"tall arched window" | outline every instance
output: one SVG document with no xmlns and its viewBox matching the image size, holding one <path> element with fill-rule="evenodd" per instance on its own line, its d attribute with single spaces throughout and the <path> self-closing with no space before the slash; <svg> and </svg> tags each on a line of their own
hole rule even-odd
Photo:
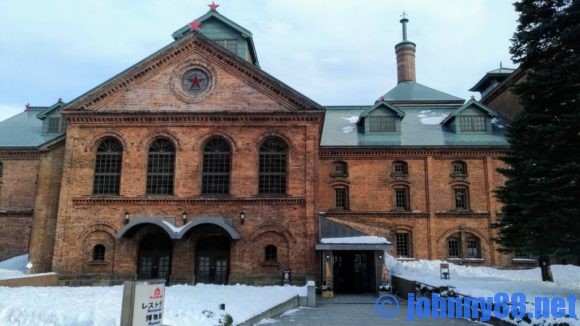
<svg viewBox="0 0 580 326">
<path fill-rule="evenodd" d="M 98 244 L 93 247 L 93 251 L 92 255 L 93 261 L 104 261 L 105 259 L 105 254 L 106 250 L 105 246 L 101 244 Z"/>
<path fill-rule="evenodd" d="M 94 176 L 94 180 L 93 193 L 97 195 L 107 194 L 110 195 L 118 195 L 120 186 L 121 168 L 122 163 L 123 147 L 118 139 L 111 137 L 107 137 L 99 143 L 96 153 Z"/>
<path fill-rule="evenodd" d="M 260 145 L 259 162 L 259 194 L 285 194 L 286 192 L 287 152 L 288 148 L 286 144 L 282 139 L 275 137 L 269 137 Z"/>
<path fill-rule="evenodd" d="M 469 210 L 469 192 L 468 187 L 464 186 L 453 187 L 454 195 L 455 209 L 464 211 L 465 210 Z"/>
<path fill-rule="evenodd" d="M 395 198 L 394 197 L 395 208 L 397 210 L 410 210 L 410 199 L 409 188 L 406 186 L 397 186 L 394 188 L 394 192 Z"/>
<path fill-rule="evenodd" d="M 220 138 L 211 138 L 206 144 L 204 148 L 203 165 L 202 190 L 202 194 L 229 194 L 231 161 L 231 152 L 230 145 L 224 140 Z"/>
<path fill-rule="evenodd" d="M 150 144 L 148 155 L 147 178 L 147 194 L 152 194 L 169 195 L 173 194 L 174 180 L 175 149 L 173 144 L 170 140 L 163 138 L 157 138 Z"/>
<path fill-rule="evenodd" d="M 268 263 L 276 263 L 277 261 L 277 250 L 276 246 L 272 245 L 269 245 L 265 247 L 265 262 Z"/>
</svg>

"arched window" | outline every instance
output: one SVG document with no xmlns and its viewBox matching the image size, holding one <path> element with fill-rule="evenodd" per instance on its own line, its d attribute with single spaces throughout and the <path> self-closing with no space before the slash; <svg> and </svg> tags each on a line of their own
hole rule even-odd
<svg viewBox="0 0 580 326">
<path fill-rule="evenodd" d="M 459 258 L 463 259 L 470 258 L 481 258 L 482 254 L 480 242 L 479 238 L 471 233 L 462 231 L 452 235 L 447 239 L 448 253 L 448 258 Z"/>
<path fill-rule="evenodd" d="M 460 187 L 453 187 L 454 195 L 455 209 L 458 210 L 469 210 L 469 192 L 467 187 L 462 186 Z"/>
<path fill-rule="evenodd" d="M 396 253 L 397 257 L 401 257 L 405 258 L 412 257 L 412 240 L 411 233 L 407 231 L 397 231 L 395 234 Z"/>
<path fill-rule="evenodd" d="M 277 261 L 277 247 L 273 245 L 269 245 L 265 247 L 265 262 L 268 263 L 276 263 Z"/>
<path fill-rule="evenodd" d="M 465 162 L 461 161 L 454 161 L 452 164 L 452 175 L 455 176 L 466 176 L 467 174 L 467 166 Z"/>
<path fill-rule="evenodd" d="M 106 250 L 104 245 L 100 244 L 98 244 L 93 247 L 93 251 L 92 255 L 93 261 L 105 261 L 105 254 Z"/>
<path fill-rule="evenodd" d="M 259 162 L 259 194 L 285 194 L 286 192 L 287 152 L 288 148 L 286 144 L 282 139 L 275 137 L 269 137 L 260 145 Z"/>
<path fill-rule="evenodd" d="M 107 137 L 99 143 L 96 153 L 94 176 L 94 180 L 93 193 L 96 195 L 108 194 L 109 195 L 119 195 L 123 148 L 122 144 L 115 138 L 111 137 Z"/>
<path fill-rule="evenodd" d="M 164 138 L 158 138 L 151 143 L 148 154 L 147 177 L 147 194 L 152 194 L 169 195 L 173 194 L 174 178 L 174 172 L 175 150 L 173 143 L 169 140 Z"/>
<path fill-rule="evenodd" d="M 346 162 L 340 161 L 335 161 L 334 164 L 333 174 L 339 176 L 344 176 L 348 175 L 348 166 Z"/>
<path fill-rule="evenodd" d="M 406 162 L 402 161 L 395 161 L 393 164 L 393 171 L 392 171 L 394 175 L 402 175 L 400 176 L 408 175 L 408 165 Z"/>
<path fill-rule="evenodd" d="M 455 237 L 451 237 L 447 239 L 448 247 L 448 257 L 451 258 L 460 258 L 460 248 L 461 250 L 459 238 Z"/>
<path fill-rule="evenodd" d="M 405 186 L 398 186 L 394 188 L 394 193 L 395 197 L 394 199 L 395 205 L 395 209 L 398 210 L 410 210 L 410 201 L 409 188 Z"/>
<path fill-rule="evenodd" d="M 231 162 L 231 152 L 230 145 L 224 139 L 218 138 L 211 138 L 206 144 L 204 148 L 203 165 L 202 190 L 202 194 L 229 194 Z"/>
<path fill-rule="evenodd" d="M 334 188 L 335 192 L 335 206 L 337 209 L 348 210 L 349 208 L 349 196 L 348 187 L 340 187 Z"/>
<path fill-rule="evenodd" d="M 468 237 L 466 240 L 466 257 L 469 258 L 477 258 L 481 257 L 480 250 L 479 239 L 475 237 Z"/>
</svg>

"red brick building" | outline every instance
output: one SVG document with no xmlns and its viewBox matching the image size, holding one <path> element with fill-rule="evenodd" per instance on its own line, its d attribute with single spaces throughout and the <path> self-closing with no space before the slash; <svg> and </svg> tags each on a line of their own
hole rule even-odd
<svg viewBox="0 0 580 326">
<path fill-rule="evenodd" d="M 369 106 L 323 107 L 261 70 L 250 32 L 213 10 L 173 34 L 175 41 L 137 64 L 68 103 L 59 102 L 50 108 L 32 108 L 0 124 L 3 131 L 27 124 L 25 146 L 17 147 L 18 137 L 0 130 L 0 159 L 3 169 L 0 200 L 2 232 L 20 235 L 1 243 L 10 256 L 25 252 L 28 228 L 32 225 L 29 253 L 34 272 L 55 270 L 66 284 L 141 278 L 166 278 L 172 282 L 253 283 L 278 283 L 284 269 L 290 269 L 296 282 L 312 277 L 344 291 L 374 291 L 383 279 L 383 249 L 401 259 L 445 259 L 465 263 L 506 266 L 512 259 L 498 253 L 491 239 L 499 206 L 492 191 L 504 181 L 495 169 L 502 165 L 498 159 L 506 147 L 501 118 L 481 103 L 460 99 L 415 82 L 415 44 L 405 39 L 396 46 L 399 84 Z M 366 235 L 386 238 L 391 243 L 342 240 Z"/>
</svg>

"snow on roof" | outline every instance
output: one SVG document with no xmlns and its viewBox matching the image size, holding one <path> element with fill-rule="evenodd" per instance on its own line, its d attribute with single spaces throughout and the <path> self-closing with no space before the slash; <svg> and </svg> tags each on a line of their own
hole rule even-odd
<svg viewBox="0 0 580 326">
<path fill-rule="evenodd" d="M 387 239 L 383 237 L 371 236 L 359 236 L 357 237 L 348 237 L 326 238 L 322 238 L 320 243 L 327 244 L 391 244 Z"/>
</svg>

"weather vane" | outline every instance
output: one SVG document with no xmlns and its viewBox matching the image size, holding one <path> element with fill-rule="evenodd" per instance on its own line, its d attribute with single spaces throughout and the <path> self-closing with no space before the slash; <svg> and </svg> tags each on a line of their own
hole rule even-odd
<svg viewBox="0 0 580 326">
<path fill-rule="evenodd" d="M 403 11 L 402 15 L 401 16 L 402 19 L 407 19 L 408 15 L 406 12 L 407 11 Z"/>
</svg>

